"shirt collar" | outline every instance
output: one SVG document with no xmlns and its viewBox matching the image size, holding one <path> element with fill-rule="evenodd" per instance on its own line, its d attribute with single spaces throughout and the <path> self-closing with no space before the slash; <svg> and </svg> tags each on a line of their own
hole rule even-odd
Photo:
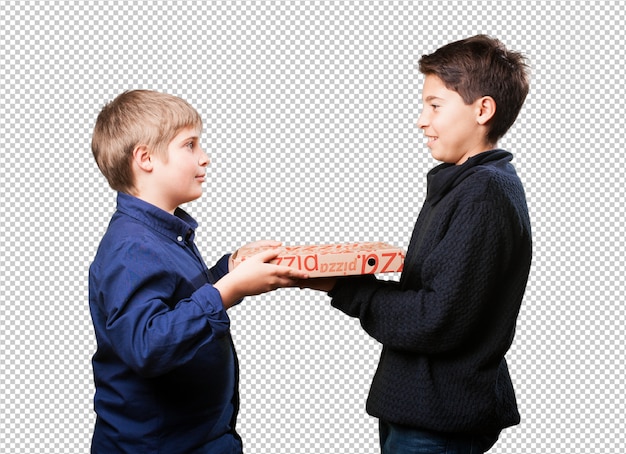
<svg viewBox="0 0 626 454">
<path fill-rule="evenodd" d="M 193 241 L 195 234 L 195 230 L 198 226 L 197 221 L 181 208 L 176 208 L 173 215 L 141 199 L 125 193 L 118 192 L 117 197 L 117 210 L 145 224 L 149 227 L 165 235 L 180 244 L 184 241 Z"/>
</svg>

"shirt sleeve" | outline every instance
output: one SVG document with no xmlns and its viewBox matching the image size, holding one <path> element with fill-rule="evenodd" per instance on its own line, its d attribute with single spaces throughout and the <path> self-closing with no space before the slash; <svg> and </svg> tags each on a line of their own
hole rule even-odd
<svg viewBox="0 0 626 454">
<path fill-rule="evenodd" d="M 466 205 L 453 219 L 445 234 L 426 258 L 421 269 L 421 286 L 417 288 L 409 283 L 408 289 L 402 289 L 398 283 L 378 280 L 371 276 L 363 276 L 341 280 L 330 293 L 332 305 L 351 316 L 359 318 L 361 324 L 368 333 L 384 345 L 396 349 L 432 354 L 449 351 L 459 347 L 472 338 L 483 327 L 482 322 L 488 316 L 489 306 L 498 278 L 498 270 L 505 265 L 504 260 L 510 248 L 501 213 L 497 213 L 489 202 Z"/>
<path fill-rule="evenodd" d="M 214 266 L 210 268 L 210 272 L 214 279 L 213 283 L 215 283 L 229 272 L 228 265 L 229 259 L 232 254 L 226 254 L 218 260 Z"/>
<path fill-rule="evenodd" d="M 94 287 L 99 289 L 96 297 L 106 322 L 107 337 L 117 353 L 127 365 L 143 376 L 156 376 L 167 372 L 189 361 L 198 351 L 216 338 L 223 337 L 229 331 L 230 321 L 223 306 L 219 292 L 209 283 L 200 286 L 187 297 L 176 300 L 176 295 L 180 286 L 182 272 L 168 263 L 167 255 L 160 253 L 158 248 L 148 247 L 149 241 L 122 241 L 110 253 L 106 268 L 98 271 Z M 213 269 L 217 276 L 224 272 L 223 257 Z"/>
</svg>

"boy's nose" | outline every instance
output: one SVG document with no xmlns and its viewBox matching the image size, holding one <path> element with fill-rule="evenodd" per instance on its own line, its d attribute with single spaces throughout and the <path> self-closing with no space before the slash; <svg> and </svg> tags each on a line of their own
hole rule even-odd
<svg viewBox="0 0 626 454">
<path fill-rule="evenodd" d="M 203 150 L 202 149 L 201 155 L 199 161 L 199 165 L 202 166 L 208 166 L 210 163 L 210 159 L 207 153 Z"/>
<path fill-rule="evenodd" d="M 417 122 L 417 124 L 418 128 L 423 129 L 427 126 L 427 122 L 424 115 L 423 111 L 422 111 L 419 116 Z"/>
</svg>

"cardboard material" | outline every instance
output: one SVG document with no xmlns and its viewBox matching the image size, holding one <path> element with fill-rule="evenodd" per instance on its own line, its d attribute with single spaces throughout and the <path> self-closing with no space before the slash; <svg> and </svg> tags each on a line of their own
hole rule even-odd
<svg viewBox="0 0 626 454">
<path fill-rule="evenodd" d="M 325 244 L 321 245 L 289 246 L 282 246 L 284 252 L 271 262 L 280 265 L 293 267 L 307 272 L 310 277 L 324 277 L 397 272 L 402 271 L 405 254 L 404 250 L 383 242 L 361 242 L 359 243 Z M 241 247 L 234 259 L 235 266 L 252 256 L 267 249 L 267 247 Z"/>
</svg>

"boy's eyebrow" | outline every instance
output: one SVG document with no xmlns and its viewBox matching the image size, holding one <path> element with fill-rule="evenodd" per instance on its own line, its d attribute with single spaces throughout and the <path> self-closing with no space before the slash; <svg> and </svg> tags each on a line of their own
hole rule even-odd
<svg viewBox="0 0 626 454">
<path fill-rule="evenodd" d="M 431 95 L 425 98 L 426 103 L 427 102 L 435 100 L 442 100 L 444 99 L 437 96 Z"/>
</svg>

